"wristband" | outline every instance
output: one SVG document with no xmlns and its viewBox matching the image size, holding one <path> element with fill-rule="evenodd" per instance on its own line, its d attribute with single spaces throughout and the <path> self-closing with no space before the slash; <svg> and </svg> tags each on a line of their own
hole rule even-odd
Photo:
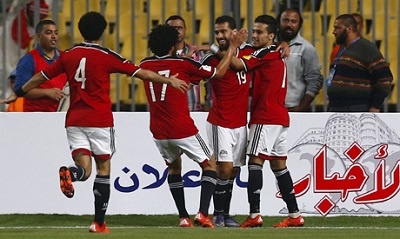
<svg viewBox="0 0 400 239">
<path fill-rule="evenodd" d="M 213 43 L 210 48 L 210 51 L 215 54 L 219 51 L 219 47 L 215 44 Z"/>
<path fill-rule="evenodd" d="M 22 88 L 22 87 L 18 89 L 15 91 L 15 94 L 19 97 L 21 97 L 25 95 L 27 93 L 23 91 Z"/>
</svg>

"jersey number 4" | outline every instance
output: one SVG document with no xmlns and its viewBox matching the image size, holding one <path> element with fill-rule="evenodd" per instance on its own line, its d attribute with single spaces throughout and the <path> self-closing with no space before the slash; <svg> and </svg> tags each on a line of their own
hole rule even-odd
<svg viewBox="0 0 400 239">
<path fill-rule="evenodd" d="M 156 102 L 156 96 L 155 94 L 153 82 L 150 81 L 149 84 L 150 93 L 151 93 L 152 102 Z M 165 82 L 162 86 L 161 94 L 160 99 L 160 101 L 164 101 L 165 99 L 167 87 L 167 85 Z M 170 70 L 161 70 L 163 71 L 158 71 L 159 76 L 160 75 L 168 78 L 170 75 Z"/>
<path fill-rule="evenodd" d="M 74 78 L 77 82 L 82 82 L 81 87 L 81 89 L 85 89 L 85 80 L 86 82 L 85 71 L 86 59 L 84 56 L 80 61 L 78 69 L 76 71 Z"/>
</svg>

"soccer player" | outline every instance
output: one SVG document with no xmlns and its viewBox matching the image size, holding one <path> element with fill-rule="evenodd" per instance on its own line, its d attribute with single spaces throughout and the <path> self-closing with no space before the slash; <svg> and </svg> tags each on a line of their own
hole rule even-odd
<svg viewBox="0 0 400 239">
<path fill-rule="evenodd" d="M 190 158 L 199 164 L 202 169 L 200 205 L 199 210 L 195 218 L 195 223 L 205 227 L 213 227 L 213 223 L 208 215 L 208 211 L 211 198 L 214 191 L 217 179 L 215 160 L 210 154 L 208 147 L 198 132 L 198 130 L 190 116 L 186 94 L 184 95 L 174 89 L 170 89 L 166 84 L 162 84 L 149 82 L 145 82 L 145 90 L 150 106 L 150 129 L 153 134 L 154 141 L 166 163 L 168 167 L 168 183 L 173 197 L 179 213 L 181 227 L 194 227 L 185 206 L 184 193 L 181 171 L 181 155 L 184 153 Z M 219 78 L 223 77 L 230 63 L 230 61 L 236 49 L 245 38 L 247 34 L 246 30 L 241 31 L 237 38 L 232 39 L 232 43 L 227 54 L 216 67 L 201 64 L 189 58 L 181 58 L 173 56 L 174 47 L 178 39 L 178 31 L 173 27 L 165 25 L 159 25 L 152 30 L 148 37 L 148 44 L 150 49 L 155 55 L 151 57 L 143 59 L 139 66 L 143 69 L 148 69 L 166 76 L 176 74 L 187 83 L 193 82 L 196 83 L 202 79 Z"/>
<path fill-rule="evenodd" d="M 238 227 L 239 225 L 229 214 L 230 205 L 234 180 L 241 166 L 245 165 L 247 138 L 247 128 L 246 130 L 249 89 L 251 78 L 250 74 L 242 70 L 237 71 L 229 68 L 222 79 L 209 81 L 211 85 L 214 95 L 213 104 L 207 119 L 207 133 L 210 146 L 217 163 L 217 168 L 218 178 L 216 188 L 213 196 L 214 202 L 214 215 L 213 222 L 216 227 Z M 236 25 L 234 18 L 227 16 L 220 16 L 215 21 L 215 34 L 219 47 L 219 54 L 228 50 L 230 45 L 230 37 L 238 31 Z M 240 58 L 244 55 L 249 55 L 254 51 L 251 45 L 243 43 L 240 47 L 236 49 L 235 56 Z M 220 60 L 217 54 L 210 53 L 206 55 L 202 62 L 204 64 L 215 66 L 219 64 Z"/>
<path fill-rule="evenodd" d="M 289 115 L 285 103 L 287 84 L 286 65 L 274 43 L 274 39 L 277 33 L 278 28 L 278 24 L 277 20 L 270 16 L 266 15 L 256 17 L 252 35 L 253 45 L 257 50 L 250 55 L 244 56 L 239 60 L 236 58 L 232 59 L 231 66 L 238 70 L 253 71 L 253 92 L 250 112 L 251 114 L 249 125 L 250 125 L 249 142 L 247 153 L 250 157 L 248 165 L 249 172 L 248 181 L 248 199 L 250 206 L 250 214 L 246 220 L 240 227 L 253 227 L 262 226 L 263 222 L 260 213 L 260 194 L 263 184 L 263 178 L 262 171 L 264 162 L 268 160 L 271 168 L 277 180 L 279 189 L 286 204 L 289 212 L 289 217 L 279 223 L 274 225 L 274 227 L 298 227 L 304 225 L 304 220 L 300 214 L 294 192 L 292 179 L 286 166 L 287 154 L 287 132 L 289 125 Z"/>
<path fill-rule="evenodd" d="M 106 20 L 99 12 L 89 12 L 82 16 L 78 24 L 79 29 L 85 41 L 62 54 L 57 61 L 34 76 L 5 101 L 0 101 L 7 103 L 15 100 L 16 96 L 22 96 L 27 92 L 46 81 L 66 72 L 70 88 L 70 107 L 66 116 L 66 131 L 73 159 L 75 163 L 68 168 L 64 166 L 60 168 L 60 186 L 63 193 L 70 198 L 74 196 L 74 188 L 71 182 L 87 180 L 91 176 L 92 162 L 91 157 L 93 157 L 96 164 L 96 176 L 93 187 L 93 192 L 95 199 L 95 212 L 94 221 L 89 228 L 89 232 L 100 232 L 105 233 L 109 232 L 104 219 L 110 196 L 110 160 L 115 150 L 115 142 L 113 124 L 113 117 L 111 109 L 111 101 L 109 97 L 110 85 L 110 74 L 118 72 L 143 79 L 170 85 L 177 89 L 176 93 L 186 97 L 187 84 L 173 76 L 167 78 L 153 72 L 141 69 L 114 52 L 99 45 L 101 37 L 107 25 Z"/>
</svg>

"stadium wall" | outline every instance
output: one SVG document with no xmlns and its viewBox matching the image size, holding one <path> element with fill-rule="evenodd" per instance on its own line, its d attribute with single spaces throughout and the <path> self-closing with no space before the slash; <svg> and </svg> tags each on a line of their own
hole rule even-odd
<svg viewBox="0 0 400 239">
<path fill-rule="evenodd" d="M 294 181 L 299 207 L 304 214 L 319 215 L 351 214 L 356 215 L 381 215 L 400 214 L 399 194 L 400 186 L 400 138 L 398 134 L 400 127 L 397 120 L 400 114 L 391 113 L 371 114 L 291 113 L 291 126 L 288 133 L 288 166 Z M 2 159 L 0 169 L 0 214 L 24 213 L 65 214 L 93 214 L 93 198 L 92 189 L 94 174 L 84 183 L 75 183 L 75 196 L 71 199 L 66 198 L 59 190 L 58 168 L 62 165 L 72 164 L 64 126 L 65 113 L 0 113 L 0 150 Z M 117 139 L 117 151 L 112 160 L 111 197 L 108 214 L 176 214 L 176 209 L 166 181 L 166 167 L 153 141 L 149 128 L 149 113 L 114 113 Z M 285 204 L 279 197 L 274 177 L 267 162 L 264 167 L 264 186 L 261 196 L 261 212 L 265 215 L 277 215 L 286 214 Z M 183 166 L 186 202 L 189 213 L 194 214 L 198 211 L 201 172 L 198 165 L 184 156 Z M 231 209 L 232 214 L 248 214 L 248 208 L 246 187 L 248 167 L 244 166 L 235 184 Z M 202 136 L 206 139 L 205 126 L 207 113 L 192 113 Z"/>
</svg>

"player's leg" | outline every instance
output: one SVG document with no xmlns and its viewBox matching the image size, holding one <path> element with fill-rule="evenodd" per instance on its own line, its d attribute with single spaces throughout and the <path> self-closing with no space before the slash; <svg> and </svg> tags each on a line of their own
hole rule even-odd
<svg viewBox="0 0 400 239">
<path fill-rule="evenodd" d="M 85 133 L 81 128 L 77 127 L 66 127 L 67 134 L 67 138 L 70 146 L 72 157 L 75 163 L 68 167 L 64 166 L 60 167 L 59 171 L 60 179 L 60 188 L 64 195 L 70 198 L 74 196 L 74 188 L 72 182 L 79 181 L 84 181 L 90 176 L 92 164 L 91 159 L 90 143 Z"/>
<path fill-rule="evenodd" d="M 225 227 L 238 227 L 239 225 L 230 215 L 230 208 L 233 190 L 234 183 L 235 179 L 238 174 L 240 167 L 233 167 L 232 172 L 229 178 L 228 183 L 227 191 L 224 206 L 224 215 Z"/>
<path fill-rule="evenodd" d="M 217 180 L 216 163 L 214 157 L 211 157 L 211 153 L 207 145 L 199 134 L 197 134 L 192 136 L 179 140 L 179 145 L 183 152 L 190 158 L 196 162 L 200 165 L 202 169 L 200 202 L 199 211 L 195 218 L 195 223 L 200 225 L 204 227 L 214 227 L 209 216 L 208 217 L 208 212 L 211 199 L 214 192 Z"/>
<path fill-rule="evenodd" d="M 200 202 L 199 211 L 195 218 L 195 222 L 200 225 L 204 227 L 214 227 L 214 226 L 208 213 L 209 208 L 210 204 L 211 198 L 215 190 L 217 179 L 216 164 L 215 159 L 212 155 L 209 160 L 199 165 L 202 167 L 201 188 Z"/>
<path fill-rule="evenodd" d="M 250 139 L 249 144 L 247 148 L 247 154 L 249 155 L 248 170 L 248 186 L 247 188 L 248 200 L 250 208 L 250 214 L 248 218 L 239 227 L 255 227 L 262 226 L 263 222 L 260 213 L 260 195 L 263 185 L 263 168 L 264 160 L 258 156 L 260 152 L 265 147 L 265 130 L 263 129 L 263 125 L 255 124 L 250 125 Z"/>
<path fill-rule="evenodd" d="M 168 164 L 168 182 L 171 194 L 172 194 L 175 204 L 178 210 L 180 221 L 180 227 L 193 227 L 193 225 L 190 220 L 190 217 L 186 209 L 185 202 L 184 191 L 184 187 L 181 174 L 182 166 L 182 161 L 180 155 L 178 158 L 171 163 Z"/>
<path fill-rule="evenodd" d="M 106 159 L 102 158 L 95 158 L 96 164 L 97 173 L 94 182 L 93 187 L 94 201 L 95 209 L 94 222 L 90 228 L 90 232 L 108 232 L 105 223 L 105 215 L 107 210 L 110 197 L 110 158 Z"/>
<path fill-rule="evenodd" d="M 217 171 L 218 177 L 217 182 L 213 196 L 214 206 L 214 215 L 213 222 L 215 226 L 220 227 L 224 227 L 225 225 L 224 212 L 224 208 L 226 200 L 226 198 L 229 188 L 229 179 L 231 175 L 233 164 L 232 162 L 218 162 L 217 165 Z"/>
<path fill-rule="evenodd" d="M 85 129 L 89 138 L 93 156 L 95 158 L 96 166 L 96 177 L 94 181 L 93 188 L 95 210 L 94 221 L 88 230 L 91 232 L 100 232 L 105 233 L 109 232 L 106 226 L 105 219 L 105 215 L 108 207 L 110 195 L 110 164 L 112 156 L 115 152 L 116 143 L 114 129 L 110 127 L 105 128 L 87 128 Z"/>
<path fill-rule="evenodd" d="M 232 150 L 233 160 L 233 167 L 229 176 L 228 182 L 227 191 L 224 204 L 224 215 L 225 227 L 238 227 L 239 225 L 229 214 L 230 210 L 230 206 L 232 197 L 233 187 L 234 181 L 240 169 L 240 167 L 246 165 L 246 149 L 248 140 L 247 133 L 247 127 L 243 126 L 234 130 L 235 138 L 235 142 Z"/>
<path fill-rule="evenodd" d="M 186 209 L 185 202 L 184 191 L 184 187 L 182 178 L 181 174 L 182 166 L 182 162 L 181 157 L 182 151 L 179 146 L 179 140 L 160 140 L 154 139 L 154 141 L 168 167 L 168 182 L 170 190 L 179 214 L 180 222 L 180 227 L 193 227 L 190 217 Z"/>
<path fill-rule="evenodd" d="M 271 168 L 277 180 L 278 187 L 287 206 L 289 213 L 289 217 L 280 223 L 274 225 L 274 227 L 303 226 L 304 224 L 304 220 L 301 216 L 298 207 L 293 185 L 293 182 L 289 171 L 286 165 L 287 155 L 287 127 L 282 127 L 281 131 L 278 136 L 271 154 L 269 159 Z"/>
<path fill-rule="evenodd" d="M 217 164 L 217 176 L 218 174 L 217 183 L 213 194 L 214 210 L 213 216 L 214 214 L 213 222 L 215 226 L 220 227 L 225 227 L 224 212 L 224 206 L 228 189 L 229 178 L 230 178 L 233 166 L 233 153 L 232 149 L 235 142 L 233 129 L 228 129 L 207 122 L 207 131 L 209 142 L 210 147 Z"/>
</svg>

